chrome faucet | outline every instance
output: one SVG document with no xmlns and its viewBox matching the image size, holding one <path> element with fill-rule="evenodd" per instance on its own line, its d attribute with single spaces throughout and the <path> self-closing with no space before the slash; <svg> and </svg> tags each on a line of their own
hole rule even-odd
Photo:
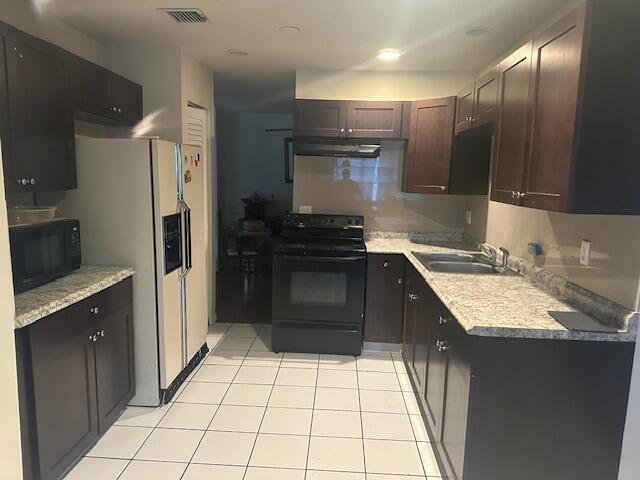
<svg viewBox="0 0 640 480">
<path fill-rule="evenodd" d="M 490 259 L 491 265 L 495 267 L 496 265 L 497 252 L 494 248 L 483 243 L 480 247 L 482 254 L 486 256 Z"/>
<path fill-rule="evenodd" d="M 500 251 L 502 252 L 502 269 L 504 273 L 507 270 L 508 266 L 508 260 L 510 255 L 509 251 L 505 248 L 504 247 L 500 247 Z"/>
</svg>

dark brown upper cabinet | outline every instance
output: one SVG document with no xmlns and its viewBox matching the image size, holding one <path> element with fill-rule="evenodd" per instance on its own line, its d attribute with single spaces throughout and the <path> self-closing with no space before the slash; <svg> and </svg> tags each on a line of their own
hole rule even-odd
<svg viewBox="0 0 640 480">
<path fill-rule="evenodd" d="M 590 1 L 582 4 L 532 40 L 531 63 L 527 81 L 523 75 L 508 75 L 503 68 L 501 72 L 501 101 L 507 104 L 500 106 L 500 130 L 497 142 L 496 163 L 492 199 L 528 207 L 560 212 L 592 214 L 640 214 L 640 163 L 637 159 L 640 154 L 637 110 L 627 106 L 640 104 L 640 70 L 637 65 L 621 67 L 621 59 L 637 58 L 637 35 L 629 18 L 640 16 L 640 3 L 621 0 L 608 2 Z M 510 83 L 512 94 L 517 89 L 519 97 L 509 95 Z M 522 113 L 526 107 L 527 121 L 523 122 Z M 529 92 L 520 91 L 527 85 Z"/>
<path fill-rule="evenodd" d="M 402 103 L 392 101 L 388 102 L 376 101 L 352 101 L 348 103 L 347 112 L 347 135 L 359 138 L 400 138 L 402 127 Z"/>
<path fill-rule="evenodd" d="M 133 126 L 142 119 L 142 87 L 137 84 L 99 66 L 69 54 L 69 68 L 68 80 L 70 95 L 70 103 L 78 118 L 87 120 L 102 124 L 120 126 Z"/>
<path fill-rule="evenodd" d="M 404 163 L 403 182 L 403 191 L 411 193 L 426 193 L 445 194 L 449 191 L 453 133 L 454 129 L 456 97 L 444 97 L 446 98 L 415 101 L 411 103 L 410 128 L 408 146 Z"/>
<path fill-rule="evenodd" d="M 472 128 L 472 123 L 474 104 L 474 88 L 475 84 L 471 84 L 458 93 L 456 103 L 456 112 L 455 133 L 457 134 Z"/>
<path fill-rule="evenodd" d="M 393 138 L 402 138 L 403 102 L 328 100 L 313 100 L 301 99 L 295 101 L 294 112 L 294 135 L 311 137 L 392 139 Z"/>
<path fill-rule="evenodd" d="M 493 178 L 491 196 L 491 200 L 516 204 L 518 200 L 518 193 L 521 189 L 526 154 L 527 128 L 529 105 L 531 55 L 532 43 L 528 42 L 502 61 L 498 67 L 499 96 L 498 111 L 498 121 L 495 133 L 496 143 L 494 155 Z"/>
<path fill-rule="evenodd" d="M 67 80 L 69 87 L 69 100 L 73 108 L 77 111 L 91 115 L 100 116 L 104 116 L 107 112 L 108 96 L 107 75 L 104 74 L 104 69 L 99 66 L 79 57 L 69 55 L 68 62 L 68 73 Z"/>
<path fill-rule="evenodd" d="M 296 100 L 294 107 L 294 135 L 300 136 L 327 137 L 341 137 L 346 135 L 347 111 L 347 102 L 336 100 Z"/>
<path fill-rule="evenodd" d="M 108 109 L 107 116 L 123 126 L 132 126 L 141 120 L 143 115 L 142 106 L 142 87 L 131 81 L 112 72 L 107 72 L 108 101 L 107 108 Z"/>
<path fill-rule="evenodd" d="M 2 131 L 3 159 L 6 191 L 12 193 L 30 191 L 44 191 L 76 188 L 74 131 L 72 111 L 67 108 L 66 66 L 56 47 L 45 43 L 33 37 L 15 32 L 6 32 L 4 36 L 4 60 L 0 73 L 7 80 L 0 97 L 2 116 L 7 122 Z"/>
<path fill-rule="evenodd" d="M 472 84 L 461 91 L 458 95 L 457 100 L 455 133 L 457 134 L 475 127 L 479 127 L 494 121 L 497 99 L 497 73 L 495 68 L 483 74 Z"/>
<path fill-rule="evenodd" d="M 6 192 L 13 193 L 66 190 L 76 188 L 74 116 L 101 124 L 124 126 L 132 126 L 142 118 L 142 87 L 58 47 L 0 22 L 0 137 L 2 141 L 2 157 Z"/>
</svg>

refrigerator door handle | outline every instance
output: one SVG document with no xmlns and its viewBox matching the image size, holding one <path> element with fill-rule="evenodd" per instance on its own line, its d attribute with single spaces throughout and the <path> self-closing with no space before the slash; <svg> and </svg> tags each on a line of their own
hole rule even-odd
<svg viewBox="0 0 640 480">
<path fill-rule="evenodd" d="M 192 267 L 192 246 L 191 223 L 191 210 L 187 203 L 183 199 L 179 199 L 178 203 L 179 203 L 180 208 L 184 215 L 185 235 L 184 249 L 185 255 L 185 267 L 182 272 L 181 276 L 184 277 L 191 271 Z"/>
</svg>

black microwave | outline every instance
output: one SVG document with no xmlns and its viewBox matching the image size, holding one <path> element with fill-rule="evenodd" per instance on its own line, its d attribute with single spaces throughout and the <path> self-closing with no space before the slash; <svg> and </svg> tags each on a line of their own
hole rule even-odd
<svg viewBox="0 0 640 480">
<path fill-rule="evenodd" d="M 61 219 L 49 222 L 36 224 L 12 226 L 9 230 L 14 292 L 19 293 L 49 282 L 68 274 L 80 267 L 81 261 L 80 228 L 78 220 L 66 219 Z"/>
</svg>

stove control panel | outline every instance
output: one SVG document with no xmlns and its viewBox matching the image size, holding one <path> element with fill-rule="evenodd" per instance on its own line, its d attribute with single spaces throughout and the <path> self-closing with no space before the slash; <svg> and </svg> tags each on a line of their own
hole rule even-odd
<svg viewBox="0 0 640 480">
<path fill-rule="evenodd" d="M 310 228 L 316 228 L 320 227 L 329 228 L 364 228 L 364 218 L 360 216 L 332 215 L 314 214 L 291 214 L 286 216 L 283 221 L 283 226 L 287 227 Z"/>
</svg>

